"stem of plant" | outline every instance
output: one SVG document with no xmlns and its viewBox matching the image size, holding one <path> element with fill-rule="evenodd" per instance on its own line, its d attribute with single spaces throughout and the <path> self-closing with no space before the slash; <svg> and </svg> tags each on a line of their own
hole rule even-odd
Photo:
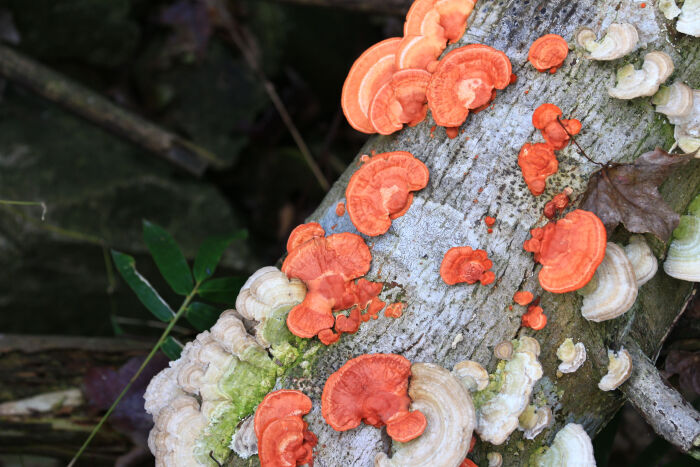
<svg viewBox="0 0 700 467">
<path fill-rule="evenodd" d="M 602 167 L 606 167 L 606 165 L 596 161 L 589 157 L 577 142 L 573 135 L 568 131 L 564 124 L 563 124 L 559 115 L 557 115 L 557 121 L 562 128 L 570 138 L 571 140 L 581 153 L 589 162 L 593 163 Z"/>
<path fill-rule="evenodd" d="M 138 370 L 132 377 L 129 382 L 124 388 L 120 394 L 92 431 L 79 450 L 68 465 L 68 467 L 73 467 L 85 450 L 119 403 L 156 353 L 165 340 L 176 323 L 184 313 L 188 306 L 195 296 L 201 283 L 197 282 L 192 291 L 188 294 L 178 310 L 171 320 L 161 336 Z"/>
<path fill-rule="evenodd" d="M 4 200 L 0 200 L 0 204 L 7 205 L 30 206 L 41 206 L 42 210 L 41 220 L 44 221 L 47 210 L 46 204 L 42 201 L 22 201 Z"/>
</svg>

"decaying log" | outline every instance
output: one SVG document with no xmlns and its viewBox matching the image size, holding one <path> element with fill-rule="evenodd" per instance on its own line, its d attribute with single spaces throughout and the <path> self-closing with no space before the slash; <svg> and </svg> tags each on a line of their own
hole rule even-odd
<svg viewBox="0 0 700 467">
<path fill-rule="evenodd" d="M 696 39 L 676 33 L 651 2 L 643 9 L 638 2 L 602 0 L 532 2 L 512 1 L 478 3 L 462 44 L 480 42 L 501 49 L 510 57 L 518 81 L 500 93 L 491 108 L 469 118 L 456 139 L 447 139 L 443 129 L 436 129 L 431 137 L 432 119 L 392 136 L 370 138 L 362 153 L 408 150 L 429 166 L 431 179 L 427 188 L 417 193 L 408 214 L 396 220 L 387 234 L 368 240 L 374 258 L 368 279 L 386 282 L 384 297 L 407 303 L 405 314 L 398 320 L 384 318 L 364 324 L 356 335 L 345 337 L 322 353 L 316 364 L 312 380 L 290 377 L 282 385 L 304 389 L 314 400 L 314 409 L 307 419 L 319 437 L 317 465 L 370 466 L 376 453 L 388 448 L 380 430 L 365 425 L 344 433 L 334 432 L 320 417 L 320 392 L 326 378 L 352 356 L 375 352 L 400 353 L 415 362 L 434 362 L 449 368 L 462 359 L 474 359 L 493 371 L 496 362 L 492 355 L 494 345 L 524 333 L 541 341 L 544 375 L 535 388 L 533 398 L 552 407 L 556 423 L 532 441 L 524 440 L 517 430 L 503 446 L 477 447 L 475 459 L 484 461 L 487 450 L 503 453 L 504 465 L 525 465 L 534 450 L 551 442 L 556 432 L 568 422 L 580 422 L 593 437 L 621 406 L 625 398 L 621 391 L 601 392 L 596 384 L 607 371 L 607 348 L 619 348 L 625 338 L 634 339 L 646 355 L 656 355 L 667 332 L 693 289 L 693 284 L 672 279 L 662 272 L 642 287 L 634 307 L 616 320 L 600 323 L 587 322 L 579 313 L 582 298 L 575 293 L 557 295 L 541 292 L 532 255 L 521 249 L 530 229 L 543 223 L 543 204 L 568 185 L 576 196 L 584 192 L 589 177 L 597 168 L 570 147 L 558 152 L 559 173 L 549 179 L 546 194 L 536 199 L 528 192 L 517 165 L 517 154 L 523 143 L 541 141 L 530 121 L 534 108 L 548 101 L 562 108 L 566 116 L 578 118 L 584 125 L 578 141 L 590 156 L 601 162 L 628 161 L 657 146 L 668 148 L 673 144 L 669 122 L 655 114 L 648 99 L 621 101 L 610 98 L 605 89 L 614 83 L 615 70 L 627 62 L 638 60 L 649 50 L 663 50 L 672 56 L 677 69 L 673 76 L 696 88 L 700 86 L 700 45 Z M 571 52 L 564 66 L 554 74 L 536 72 L 526 61 L 529 45 L 544 33 L 557 33 L 571 41 L 577 28 L 584 25 L 602 32 L 613 22 L 631 22 L 638 27 L 642 49 L 616 62 L 589 62 L 578 49 Z M 437 273 L 445 251 L 460 244 L 485 249 L 493 260 L 497 281 L 491 286 L 468 285 L 446 286 Z M 672 174 L 662 188 L 663 197 L 680 213 L 700 187 L 700 165 L 695 161 Z M 348 218 L 335 215 L 335 204 L 344 199 L 344 190 L 357 165 L 352 163 L 310 219 L 321 223 L 328 233 L 355 231 Z M 540 296 L 549 323 L 543 331 L 519 330 L 523 307 L 510 308 L 514 291 L 529 290 Z M 586 344 L 588 359 L 578 372 L 557 377 L 555 350 L 567 336 Z M 482 219 L 489 214 L 498 220 L 490 236 Z M 656 256 L 663 256 L 664 246 L 655 242 Z M 624 242 L 624 233 L 611 239 Z M 674 444 L 688 448 L 679 439 Z"/>
</svg>

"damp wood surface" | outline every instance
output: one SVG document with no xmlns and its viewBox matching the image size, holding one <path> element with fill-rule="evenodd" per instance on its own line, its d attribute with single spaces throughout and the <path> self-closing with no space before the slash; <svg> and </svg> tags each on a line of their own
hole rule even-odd
<svg viewBox="0 0 700 467">
<path fill-rule="evenodd" d="M 560 106 L 566 118 L 578 118 L 584 126 L 577 140 L 590 156 L 601 162 L 629 161 L 657 146 L 667 149 L 672 145 L 672 126 L 655 111 L 648 98 L 625 101 L 611 99 L 607 93 L 617 68 L 632 61 L 639 66 L 646 51 L 661 50 L 672 55 L 676 69 L 669 82 L 679 79 L 696 88 L 700 86 L 700 44 L 693 38 L 675 33 L 652 3 L 641 9 L 638 3 L 613 1 L 479 2 L 470 18 L 471 24 L 461 42 L 449 48 L 479 42 L 504 51 L 510 59 L 518 81 L 499 93 L 491 108 L 469 116 L 456 139 L 448 139 L 439 127 L 431 138 L 432 119 L 388 137 L 372 137 L 309 220 L 320 222 L 328 233 L 356 232 L 346 214 L 340 218 L 334 213 L 337 203 L 343 201 L 346 184 L 359 165 L 359 155 L 397 150 L 410 151 L 430 168 L 430 183 L 416 195 L 408 213 L 395 221 L 385 235 L 367 239 L 374 259 L 367 279 L 385 282 L 382 298 L 406 302 L 405 312 L 399 320 L 382 317 L 364 324 L 356 335 L 343 335 L 339 343 L 321 351 L 309 378 L 290 376 L 281 386 L 303 388 L 315 405 L 307 420 L 319 438 L 315 465 L 371 466 L 376 453 L 390 450 L 389 438 L 382 431 L 365 425 L 343 433 L 334 432 L 322 419 L 320 395 L 325 380 L 347 360 L 363 353 L 385 352 L 402 354 L 414 362 L 435 362 L 449 369 L 460 360 L 473 359 L 493 371 L 496 361 L 491 354 L 496 343 L 517 337 L 525 308 L 512 303 L 513 293 L 525 289 L 541 296 L 548 323 L 543 331 L 520 331 L 541 341 L 544 375 L 533 391 L 532 402 L 552 407 L 556 423 L 532 441 L 524 440 L 518 430 L 500 447 L 477 442 L 474 458 L 484 462 L 486 451 L 502 452 L 505 465 L 526 465 L 532 451 L 551 442 L 556 432 L 568 422 L 581 423 L 593 437 L 624 402 L 621 391 L 601 392 L 596 383 L 607 371 L 607 348 L 619 348 L 624 337 L 634 338 L 648 355 L 655 358 L 664 338 L 692 291 L 692 284 L 671 279 L 660 269 L 655 278 L 641 288 L 635 306 L 621 317 L 604 323 L 590 323 L 580 316 L 581 297 L 574 292 L 555 296 L 540 289 L 532 256 L 521 248 L 531 228 L 544 224 L 543 205 L 567 186 L 573 188 L 574 207 L 597 166 L 588 162 L 571 146 L 557 152 L 560 172 L 548 179 L 546 193 L 535 199 L 526 187 L 517 164 L 518 151 L 524 143 L 542 141 L 530 122 L 533 110 L 546 101 Z M 571 51 L 561 69 L 554 74 L 536 72 L 526 61 L 529 45 L 544 33 L 558 33 L 570 42 L 572 49 L 575 30 L 583 25 L 602 32 L 613 22 L 633 22 L 639 31 L 641 48 L 619 61 L 596 62 L 585 59 L 579 48 Z M 447 286 L 439 277 L 439 265 L 449 247 L 464 245 L 487 250 L 497 279 L 491 286 L 467 285 Z M 700 164 L 695 161 L 671 174 L 661 191 L 669 205 L 681 213 L 700 187 Z M 577 372 L 556 378 L 556 349 L 567 336 L 585 344 L 589 358 Z M 483 220 L 487 215 L 497 218 L 490 235 Z M 663 255 L 664 245 L 653 243 L 656 255 Z M 612 240 L 627 240 L 619 232 Z M 451 346 L 460 333 L 464 339 Z"/>
</svg>

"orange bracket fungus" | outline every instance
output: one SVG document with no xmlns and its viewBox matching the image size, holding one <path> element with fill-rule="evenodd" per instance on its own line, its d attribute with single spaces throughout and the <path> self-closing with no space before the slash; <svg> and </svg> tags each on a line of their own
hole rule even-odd
<svg viewBox="0 0 700 467">
<path fill-rule="evenodd" d="M 546 315 L 543 314 L 543 310 L 540 306 L 536 305 L 530 305 L 527 312 L 522 317 L 522 324 L 523 326 L 532 328 L 534 330 L 540 330 L 544 328 L 547 322 Z"/>
<path fill-rule="evenodd" d="M 396 66 L 398 70 L 409 69 L 420 69 L 424 70 L 441 55 L 445 47 L 445 40 L 443 36 L 425 35 L 406 35 L 402 40 L 396 55 Z"/>
<path fill-rule="evenodd" d="M 562 65 L 568 54 L 569 49 L 566 40 L 560 36 L 555 34 L 547 34 L 537 39 L 531 46 L 528 53 L 528 60 L 538 71 L 554 73 Z"/>
<path fill-rule="evenodd" d="M 369 113 L 370 122 L 375 132 L 385 135 L 389 135 L 401 129 L 405 123 L 412 127 L 423 120 L 427 113 L 427 105 L 426 90 L 431 77 L 430 73 L 424 70 L 411 68 L 398 71 L 383 85 L 377 91 L 370 104 Z"/>
<path fill-rule="evenodd" d="M 380 88 L 389 81 L 396 70 L 395 57 L 402 39 L 397 37 L 387 39 L 376 44 L 369 48 L 356 60 L 351 68 L 342 88 L 341 103 L 343 111 L 348 121 L 353 128 L 364 133 L 374 133 L 375 131 L 369 119 L 370 104 Z"/>
<path fill-rule="evenodd" d="M 557 222 L 550 222 L 543 228 L 536 228 L 531 230 L 532 238 L 524 242 L 524 249 L 535 254 L 535 261 L 543 265 L 539 275 L 539 282 L 545 290 L 555 293 L 562 293 L 580 289 L 590 281 L 605 255 L 606 245 L 606 234 L 604 225 L 596 215 L 588 211 L 578 209 L 571 212 Z"/>
<path fill-rule="evenodd" d="M 462 247 L 454 247 L 447 251 L 441 264 L 440 270 L 440 274 L 444 282 L 450 285 L 465 282 L 472 285 L 478 281 L 483 285 L 487 285 L 495 281 L 495 273 L 489 269 L 494 265 L 491 260 L 488 259 L 487 252 L 483 250 L 474 250 L 468 246 Z"/>
<path fill-rule="evenodd" d="M 302 224 L 293 229 L 288 239 L 286 247 L 288 253 L 295 249 L 299 246 L 315 237 L 319 237 L 323 238 L 325 235 L 325 231 L 321 225 L 315 222 L 309 222 L 311 223 Z"/>
<path fill-rule="evenodd" d="M 548 202 L 545 205 L 543 212 L 546 217 L 550 219 L 554 218 L 558 213 L 562 213 L 564 209 L 568 206 L 570 201 L 569 197 L 573 192 L 572 188 L 567 187 L 564 191 L 556 195 Z"/>
<path fill-rule="evenodd" d="M 543 193 L 546 185 L 546 178 L 558 171 L 558 162 L 553 149 L 549 144 L 543 143 L 526 143 L 522 147 L 518 156 L 518 164 L 520 167 L 525 181 L 529 189 L 534 196 L 538 196 Z"/>
<path fill-rule="evenodd" d="M 460 40 L 466 30 L 467 22 L 476 2 L 475 0 L 437 0 L 435 3 L 435 8 L 439 14 L 440 20 L 440 24 L 444 30 L 445 36 L 451 44 Z"/>
<path fill-rule="evenodd" d="M 411 205 L 413 198 L 412 192 L 423 188 L 428 184 L 429 174 L 427 167 L 410 153 L 401 151 L 378 154 L 373 157 L 352 175 L 346 190 L 346 205 L 351 221 L 360 232 L 366 235 L 375 236 L 385 233 L 391 225 L 391 221 L 405 214 Z"/>
<path fill-rule="evenodd" d="M 382 285 L 361 279 L 356 283 L 352 281 L 365 275 L 370 268 L 371 254 L 368 247 L 360 236 L 350 233 L 339 233 L 325 237 L 313 235 L 306 242 L 288 242 L 292 248 L 282 266 L 282 270 L 288 277 L 301 279 L 307 287 L 307 293 L 302 303 L 293 307 L 287 318 L 287 326 L 292 333 L 300 337 L 310 338 L 326 330 L 323 335 L 325 342 L 332 338 L 328 335 L 335 322 L 333 312 L 350 308 L 359 303 L 366 304 L 381 291 Z M 321 227 L 312 223 L 297 227 L 292 236 L 303 237 L 304 233 L 313 229 L 317 233 L 324 231 Z"/>
<path fill-rule="evenodd" d="M 437 0 L 415 0 L 411 6 L 407 14 L 404 26 L 404 36 L 418 35 L 440 37 L 446 42 L 447 40 L 444 29 L 440 24 L 440 14 L 434 7 Z"/>
<path fill-rule="evenodd" d="M 317 442 L 317 438 L 308 428 L 308 424 L 302 420 L 302 416 L 310 412 L 312 405 L 311 400 L 301 392 L 294 390 L 279 390 L 268 394 L 259 405 L 254 415 L 254 427 L 258 442 L 258 451 L 262 467 L 282 467 L 309 464 L 313 463 L 312 456 L 312 450 Z"/>
<path fill-rule="evenodd" d="M 421 435 L 426 427 L 426 418 L 419 410 L 409 412 L 410 399 L 408 395 L 408 381 L 411 374 L 411 362 L 404 357 L 394 354 L 366 354 L 351 359 L 329 377 L 325 384 L 322 395 L 322 414 L 327 423 L 336 431 L 346 431 L 357 427 L 361 422 L 378 428 L 386 425 L 389 436 L 395 441 L 407 442 Z"/>
<path fill-rule="evenodd" d="M 579 133 L 581 129 L 581 124 L 579 120 L 575 119 L 559 119 L 563 114 L 560 108 L 553 104 L 546 103 L 539 106 L 533 114 L 532 119 L 533 126 L 541 131 L 542 135 L 545 140 L 553 149 L 558 150 L 563 149 L 569 143 L 570 135 L 575 135 Z"/>
<path fill-rule="evenodd" d="M 427 89 L 428 104 L 436 124 L 447 127 L 456 127 L 461 125 L 465 120 L 470 112 L 489 103 L 492 99 L 494 89 L 503 89 L 510 84 L 512 69 L 510 60 L 504 53 L 486 45 L 478 44 L 472 44 L 452 50 L 440 60 Z"/>
<path fill-rule="evenodd" d="M 527 291 L 519 291 L 514 294 L 513 299 L 514 302 L 520 305 L 525 306 L 532 302 L 533 298 L 533 294 L 531 292 Z"/>
</svg>

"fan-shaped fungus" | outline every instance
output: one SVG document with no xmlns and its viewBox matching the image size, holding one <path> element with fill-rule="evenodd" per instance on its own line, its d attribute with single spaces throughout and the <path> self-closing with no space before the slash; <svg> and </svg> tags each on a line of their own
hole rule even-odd
<svg viewBox="0 0 700 467">
<path fill-rule="evenodd" d="M 258 452 L 257 437 L 254 428 L 254 417 L 250 416 L 242 423 L 238 431 L 236 432 L 231 441 L 231 448 L 240 458 L 247 459 Z"/>
<path fill-rule="evenodd" d="M 590 438 L 581 425 L 577 424 L 569 423 L 557 433 L 552 444 L 544 453 L 539 455 L 534 464 L 538 467 L 595 467 L 596 463 L 593 452 L 593 447 Z"/>
<path fill-rule="evenodd" d="M 420 69 L 425 70 L 427 66 L 436 60 L 445 48 L 445 42 L 444 37 L 439 36 L 409 35 L 403 38 L 396 54 L 396 66 L 398 70 L 409 69 Z"/>
<path fill-rule="evenodd" d="M 444 29 L 440 24 L 440 15 L 434 7 L 437 0 L 415 0 L 412 4 L 407 14 L 404 26 L 404 36 L 419 35 L 441 37 L 445 43 L 447 40 Z"/>
<path fill-rule="evenodd" d="M 638 288 L 653 278 L 658 269 L 658 264 L 657 260 L 643 236 L 639 235 L 632 235 L 629 240 L 629 244 L 624 247 L 625 253 L 633 268 Z"/>
<path fill-rule="evenodd" d="M 261 401 L 256 410 L 254 420 L 254 427 L 257 438 L 260 439 L 263 433 L 270 423 L 275 420 L 290 416 L 298 416 L 300 417 L 309 413 L 312 407 L 312 403 L 309 397 L 297 390 L 284 389 L 271 392 Z"/>
<path fill-rule="evenodd" d="M 454 247 L 447 251 L 440 266 L 440 274 L 444 282 L 450 285 L 465 282 L 472 285 L 478 281 L 483 285 L 487 285 L 495 281 L 495 273 L 489 270 L 493 264 L 484 250 L 473 250 L 468 246 L 464 247 Z"/>
<path fill-rule="evenodd" d="M 306 284 L 308 291 L 302 303 L 293 307 L 287 318 L 287 324 L 290 331 L 300 337 L 311 338 L 323 330 L 332 328 L 335 322 L 332 311 L 346 309 L 356 303 L 356 285 L 351 281 L 366 274 L 370 268 L 371 254 L 368 247 L 360 236 L 349 233 L 341 233 L 324 237 L 314 237 L 291 251 L 282 265 L 282 271 L 290 277 L 300 279 Z"/>
<path fill-rule="evenodd" d="M 642 69 L 636 70 L 631 63 L 619 69 L 617 73 L 617 82 L 615 87 L 608 89 L 608 93 L 612 97 L 620 99 L 631 99 L 642 96 L 652 96 L 659 90 L 659 86 L 670 76 L 674 69 L 673 61 L 670 56 L 663 52 L 655 51 L 645 55 Z"/>
<path fill-rule="evenodd" d="M 591 321 L 599 322 L 615 318 L 623 314 L 631 308 L 637 298 L 638 290 L 635 274 L 631 264 L 624 251 L 620 246 L 608 241 L 604 258 L 592 279 L 580 292 L 584 297 L 581 312 L 584 318 Z"/>
<path fill-rule="evenodd" d="M 529 327 L 534 330 L 539 330 L 543 329 L 546 325 L 547 319 L 546 315 L 544 315 L 543 310 L 540 306 L 534 305 L 530 305 L 526 313 L 522 317 L 522 326 Z"/>
<path fill-rule="evenodd" d="M 435 3 L 435 8 L 440 17 L 440 25 L 444 28 L 445 36 L 449 41 L 449 43 L 455 43 L 460 40 L 466 30 L 468 17 L 470 16 L 476 2 L 475 0 L 437 0 Z"/>
<path fill-rule="evenodd" d="M 674 133 L 674 137 L 679 147 L 684 151 L 689 153 L 697 151 L 700 147 L 700 90 L 693 90 L 693 107 L 689 115 L 682 119 L 678 119 L 675 123 Z M 696 158 L 700 157 L 696 152 Z"/>
<path fill-rule="evenodd" d="M 504 360 L 511 360 L 514 350 L 513 344 L 509 341 L 503 341 L 496 345 L 494 349 L 494 355 L 497 359 Z"/>
<path fill-rule="evenodd" d="M 586 350 L 584 344 L 580 342 L 575 344 L 571 338 L 567 338 L 557 349 L 556 353 L 557 357 L 561 362 L 558 367 L 558 371 L 562 373 L 573 373 L 582 366 L 586 359 Z"/>
<path fill-rule="evenodd" d="M 606 242 L 606 233 L 604 225 L 596 215 L 587 211 L 578 209 L 571 212 L 555 223 L 550 221 L 545 227 L 531 230 L 532 238 L 524 243 L 524 250 L 535 253 L 535 261 L 543 265 L 539 275 L 539 282 L 545 290 L 555 293 L 563 293 L 579 289 L 588 283 L 605 256 Z"/>
<path fill-rule="evenodd" d="M 293 229 L 288 239 L 286 247 L 288 253 L 315 237 L 319 237 L 323 238 L 325 235 L 325 231 L 321 225 L 315 222 L 309 222 L 311 223 L 302 224 Z M 247 281 L 242 290 L 245 290 L 247 284 L 257 279 L 256 273 L 255 273 Z M 237 301 L 237 311 L 239 306 Z M 273 267 L 267 267 L 270 268 L 277 269 Z"/>
<path fill-rule="evenodd" d="M 591 30 L 587 28 L 580 29 L 576 37 L 578 44 L 586 49 L 590 54 L 587 58 L 604 61 L 617 59 L 626 55 L 634 50 L 639 39 L 637 31 L 634 25 L 626 23 L 612 23 L 609 27 L 603 39 L 596 41 L 596 34 Z"/>
<path fill-rule="evenodd" d="M 607 373 L 600 381 L 598 385 L 599 389 L 603 391 L 611 391 L 615 389 L 625 382 L 631 375 L 632 371 L 632 362 L 631 357 L 627 350 L 622 347 L 618 352 L 608 349 L 608 356 L 609 360 Z"/>
<path fill-rule="evenodd" d="M 660 90 L 653 96 L 652 102 L 656 107 L 656 112 L 665 114 L 668 118 L 670 123 L 675 124 L 683 122 L 691 113 L 693 109 L 693 89 L 680 81 L 676 81 L 670 86 L 661 86 Z"/>
<path fill-rule="evenodd" d="M 673 239 L 669 247 L 668 254 L 663 266 L 666 273 L 670 276 L 679 279 L 689 281 L 700 282 L 700 196 L 697 196 L 690 205 L 688 215 L 681 216 L 679 226 L 673 231 Z"/>
<path fill-rule="evenodd" d="M 547 34 L 534 41 L 529 50 L 528 55 L 528 60 L 538 71 L 543 72 L 548 71 L 553 74 L 562 65 L 568 54 L 568 44 L 564 38 L 555 34 Z"/>
<path fill-rule="evenodd" d="M 370 105 L 369 114 L 370 122 L 377 133 L 387 135 L 399 130 L 406 124 L 414 126 L 424 119 L 427 113 L 426 89 L 430 80 L 431 74 L 421 69 L 405 69 L 396 72 L 377 92 Z"/>
<path fill-rule="evenodd" d="M 524 432 L 523 437 L 526 439 L 532 440 L 546 428 L 550 426 L 554 420 L 552 412 L 549 407 L 542 407 L 538 408 L 533 405 L 529 405 L 519 418 L 519 425 L 518 429 Z"/>
<path fill-rule="evenodd" d="M 664 15 L 666 19 L 671 20 L 675 18 L 679 15 L 681 11 L 676 4 L 675 0 L 659 0 L 658 5 L 659 9 Z"/>
<path fill-rule="evenodd" d="M 676 28 L 679 32 L 697 37 L 700 37 L 700 0 L 685 0 L 681 8 L 680 15 L 676 24 Z"/>
<path fill-rule="evenodd" d="M 353 128 L 364 133 L 374 133 L 374 128 L 371 123 L 369 117 L 370 104 L 381 87 L 390 80 L 396 70 L 395 57 L 402 39 L 397 37 L 384 40 L 367 49 L 354 63 L 349 72 L 342 89 L 341 103 L 343 111 L 348 121 Z"/>
<path fill-rule="evenodd" d="M 472 44 L 452 50 L 440 60 L 428 86 L 427 93 L 428 104 L 436 124 L 447 127 L 457 127 L 463 123 L 470 112 L 488 103 L 492 99 L 493 89 L 504 89 L 510 82 L 510 78 L 512 73 L 510 61 L 504 53 L 486 45 L 476 44 Z"/>
<path fill-rule="evenodd" d="M 489 467 L 501 467 L 503 462 L 501 453 L 495 452 L 490 452 L 487 454 L 488 466 Z"/>
<path fill-rule="evenodd" d="M 420 467 L 453 467 L 465 457 L 469 448 L 473 430 L 476 424 L 476 416 L 470 395 L 451 373 L 436 364 L 418 363 L 411 366 L 411 380 L 408 392 L 412 400 L 411 409 L 424 414 L 427 420 L 427 425 L 422 435 L 413 441 L 396 446 L 393 456 L 389 459 L 385 453 L 378 453 L 375 459 L 375 467 L 409 466 Z"/>
<path fill-rule="evenodd" d="M 462 385 L 464 385 L 467 390 L 471 392 L 484 390 L 488 386 L 489 380 L 488 372 L 478 363 L 470 360 L 466 360 L 460 362 L 455 365 L 452 371 L 453 375 L 458 378 Z"/>
<path fill-rule="evenodd" d="M 534 112 L 532 118 L 533 126 L 541 131 L 542 135 L 546 142 L 556 150 L 563 149 L 569 142 L 570 138 L 570 134 L 574 135 L 579 133 L 581 129 L 581 123 L 576 119 L 564 119 L 558 120 L 563 114 L 560 108 L 553 104 L 546 103 L 539 106 Z"/>
<path fill-rule="evenodd" d="M 543 193 L 546 185 L 546 178 L 558 171 L 558 162 L 553 149 L 549 144 L 543 143 L 526 143 L 522 147 L 518 156 L 518 164 L 520 167 L 525 181 L 529 189 L 534 196 L 538 196 Z"/>
<path fill-rule="evenodd" d="M 198 401 L 193 397 L 182 395 L 172 400 L 167 407 L 163 408 L 155 418 L 155 424 L 149 435 L 149 446 L 152 452 L 163 465 L 178 467 L 184 467 L 198 465 L 195 455 L 195 446 L 197 439 L 206 426 L 207 421 L 200 411 Z"/>
<path fill-rule="evenodd" d="M 387 426 L 387 433 L 396 441 L 406 442 L 421 435 L 426 427 L 425 417 L 418 411 L 409 412 L 408 380 L 411 375 L 411 364 L 405 357 L 393 354 L 365 354 L 350 360 L 328 378 L 325 384 L 322 395 L 322 414 L 327 423 L 336 431 L 345 431 L 356 427 L 362 422 L 377 427 Z"/>
<path fill-rule="evenodd" d="M 570 201 L 569 196 L 573 191 L 571 188 L 567 187 L 564 191 L 554 196 L 550 201 L 546 203 L 544 208 L 543 213 L 547 218 L 552 219 L 558 214 L 562 213 L 567 206 L 568 206 Z"/>
<path fill-rule="evenodd" d="M 411 205 L 413 197 L 412 192 L 426 187 L 429 177 L 428 167 L 410 153 L 401 151 L 377 154 L 356 171 L 351 178 L 346 189 L 346 205 L 351 220 L 357 229 L 364 234 L 372 236 L 380 235 L 386 232 L 391 225 L 391 221 L 405 214 Z"/>
<path fill-rule="evenodd" d="M 522 306 L 525 306 L 532 302 L 533 298 L 533 294 L 531 292 L 527 291 L 519 291 L 514 294 L 513 299 L 514 302 Z"/>
</svg>

